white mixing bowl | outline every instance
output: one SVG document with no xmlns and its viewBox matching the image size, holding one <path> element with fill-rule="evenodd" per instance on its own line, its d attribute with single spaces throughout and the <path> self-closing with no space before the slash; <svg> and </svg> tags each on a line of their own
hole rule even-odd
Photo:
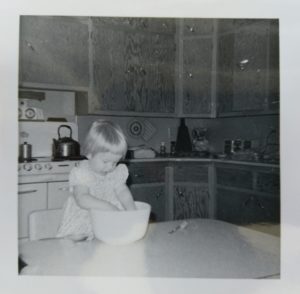
<svg viewBox="0 0 300 294">
<path fill-rule="evenodd" d="M 148 225 L 151 207 L 148 203 L 135 201 L 136 210 L 119 211 L 106 211 L 94 209 L 91 210 L 91 216 L 92 224 L 95 236 L 97 239 L 109 244 L 115 244 L 113 245 L 124 244 L 128 244 L 143 238 L 146 232 Z"/>
</svg>

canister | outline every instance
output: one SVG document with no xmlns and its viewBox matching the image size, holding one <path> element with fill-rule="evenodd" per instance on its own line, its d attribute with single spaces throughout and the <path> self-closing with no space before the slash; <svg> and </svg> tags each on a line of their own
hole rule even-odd
<svg viewBox="0 0 300 294">
<path fill-rule="evenodd" d="M 28 142 L 24 142 L 24 143 L 20 145 L 19 152 L 19 154 L 20 160 L 25 161 L 31 160 L 32 156 L 32 145 L 27 143 Z"/>
</svg>

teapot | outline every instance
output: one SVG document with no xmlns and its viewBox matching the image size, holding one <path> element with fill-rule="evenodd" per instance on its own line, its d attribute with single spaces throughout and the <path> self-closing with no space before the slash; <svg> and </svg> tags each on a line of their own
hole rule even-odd
<svg viewBox="0 0 300 294">
<path fill-rule="evenodd" d="M 53 157 L 56 158 L 67 158 L 76 156 L 80 156 L 80 144 L 76 141 L 72 139 L 72 129 L 70 126 L 66 125 L 60 125 L 58 128 L 58 140 L 54 139 L 53 140 Z M 65 137 L 61 138 L 60 132 L 61 128 L 68 128 L 70 132 L 70 133 L 69 137 Z"/>
</svg>

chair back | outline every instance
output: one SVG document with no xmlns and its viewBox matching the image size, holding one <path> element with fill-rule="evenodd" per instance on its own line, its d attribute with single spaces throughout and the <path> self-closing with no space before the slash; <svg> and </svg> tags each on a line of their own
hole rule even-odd
<svg viewBox="0 0 300 294">
<path fill-rule="evenodd" d="M 53 209 L 49 210 L 40 210 L 32 212 L 29 216 L 29 240 L 37 240 L 49 238 L 53 238 L 55 237 L 61 220 L 62 214 L 62 209 Z"/>
</svg>

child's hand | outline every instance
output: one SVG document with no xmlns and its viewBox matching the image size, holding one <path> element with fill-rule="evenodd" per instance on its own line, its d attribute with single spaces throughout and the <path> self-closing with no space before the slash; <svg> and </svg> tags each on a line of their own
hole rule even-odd
<svg viewBox="0 0 300 294">
<path fill-rule="evenodd" d="M 136 207 L 131 193 L 128 187 L 125 184 L 117 188 L 116 191 L 116 193 L 119 200 L 122 204 L 125 210 L 136 210 Z"/>
</svg>

